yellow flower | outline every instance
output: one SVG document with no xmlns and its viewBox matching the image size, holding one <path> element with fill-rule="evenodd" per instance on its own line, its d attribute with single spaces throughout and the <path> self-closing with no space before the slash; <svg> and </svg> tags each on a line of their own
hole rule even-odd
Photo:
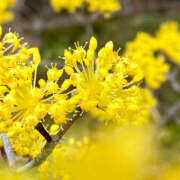
<svg viewBox="0 0 180 180">
<path fill-rule="evenodd" d="M 172 61 L 176 63 L 180 63 L 180 33 L 178 25 L 178 23 L 173 21 L 169 21 L 171 22 L 166 22 L 162 24 L 156 34 L 157 41 L 159 42 L 159 49 L 165 53 Z"/>
<path fill-rule="evenodd" d="M 95 11 L 101 13 L 105 15 L 105 17 L 109 17 L 111 13 L 117 11 L 121 9 L 121 8 L 120 4 L 118 0 L 92 0 L 94 1 L 90 0 L 85 0 L 85 1 L 88 5 L 88 9 L 90 12 L 94 12 Z"/>
<path fill-rule="evenodd" d="M 137 63 L 141 68 L 144 73 L 145 77 L 145 80 L 148 86 L 152 88 L 159 88 L 164 81 L 165 83 L 166 77 L 166 73 L 167 73 L 169 69 L 169 65 L 165 62 L 165 58 L 166 56 L 171 59 L 174 63 L 180 63 L 180 33 L 177 22 L 169 21 L 171 22 L 166 22 L 162 24 L 154 37 L 146 33 L 141 33 L 143 32 L 138 33 L 135 39 L 134 40 L 127 43 L 125 52 L 124 54 L 129 57 L 130 61 Z"/>
<path fill-rule="evenodd" d="M 81 159 L 86 152 L 87 154 L 87 150 L 89 150 L 91 146 L 88 142 L 89 142 L 89 139 L 86 137 L 84 137 L 82 141 L 77 141 L 73 138 L 71 138 L 69 139 L 69 143 L 70 144 L 66 145 L 57 146 L 54 150 L 49 158 L 39 166 L 38 170 L 40 174 L 41 179 L 46 179 L 48 180 L 49 178 L 54 179 L 59 179 L 68 180 L 72 179 L 71 174 L 72 171 L 73 173 L 73 165 L 76 161 L 77 160 Z"/>
<path fill-rule="evenodd" d="M 130 122 L 135 123 L 147 121 L 149 114 L 151 106 L 155 104 L 154 100 L 150 101 L 146 98 L 147 90 L 140 89 L 136 84 L 144 78 L 143 74 L 139 67 L 135 64 L 131 62 L 126 58 L 122 58 L 119 56 L 117 51 L 113 50 L 113 45 L 112 41 L 107 42 L 105 46 L 97 53 L 99 55 L 95 59 L 95 52 L 97 45 L 96 38 L 92 37 L 89 44 L 89 49 L 86 51 L 81 45 L 77 45 L 76 49 L 71 51 L 65 50 L 65 68 L 66 73 L 70 75 L 72 85 L 75 87 L 73 94 L 80 106 L 84 111 L 90 112 L 102 120 L 111 120 L 115 122 L 122 123 Z M 72 99 L 68 100 L 71 101 Z"/>
<path fill-rule="evenodd" d="M 66 9 L 70 12 L 74 12 L 76 9 L 77 8 L 81 7 L 84 1 L 85 0 L 72 0 L 68 1 L 64 0 L 51 0 L 51 4 L 53 8 L 56 12 L 60 12 L 61 11 L 64 9 Z"/>
<path fill-rule="evenodd" d="M 152 141 L 152 130 L 148 127 L 133 127 L 125 126 L 120 128 L 114 128 L 107 130 L 109 131 L 103 129 L 99 134 L 97 132 L 93 138 L 93 142 L 86 137 L 84 137 L 82 141 L 72 139 L 68 140 L 73 143 L 71 143 L 59 146 L 55 148 L 51 156 L 38 169 L 42 179 L 53 179 L 51 180 L 60 179 L 65 179 L 65 174 L 70 179 L 81 180 L 88 179 L 86 180 L 98 179 L 102 179 L 107 180 L 111 179 L 136 180 L 143 179 L 141 180 L 149 179 L 156 180 L 151 178 L 152 170 L 154 166 L 153 162 L 156 160 L 156 146 L 154 145 L 154 141 Z"/>
<path fill-rule="evenodd" d="M 50 68 L 47 72 L 47 81 L 40 79 L 37 86 L 36 78 L 38 66 L 41 60 L 38 48 L 29 48 L 21 42 L 21 38 L 18 37 L 16 33 L 10 32 L 4 36 L 0 42 L 2 47 L 0 50 L 0 96 L 1 100 L 0 107 L 0 132 L 7 132 L 13 148 L 18 155 L 35 157 L 40 152 L 45 142 L 43 138 L 35 128 L 39 122 L 43 122 L 45 117 L 49 114 L 52 119 L 53 123 L 61 124 L 66 122 L 66 114 L 74 110 L 76 104 L 72 104 L 67 99 L 67 95 L 62 93 L 71 85 L 67 79 L 60 88 L 58 82 L 62 75 L 64 70 L 58 70 L 56 66 Z"/>
<path fill-rule="evenodd" d="M 2 2 L 1 0 L 0 7 L 0 24 L 7 22 L 11 20 L 12 20 L 13 16 L 13 12 L 12 14 L 11 9 L 15 6 L 16 0 L 3 0 Z"/>
<path fill-rule="evenodd" d="M 67 0 L 69 1 L 63 0 L 51 0 L 51 4 L 53 8 L 56 12 L 60 12 L 64 9 L 65 9 L 69 12 L 73 13 L 77 8 L 80 8 L 84 6 L 87 6 L 87 9 L 91 12 L 97 12 L 101 14 L 103 14 L 107 17 L 109 17 L 109 16 L 112 12 L 117 11 L 121 9 L 121 7 L 118 1 L 118 0 L 83 0 Z"/>
<path fill-rule="evenodd" d="M 132 41 L 127 43 L 126 47 L 125 54 L 129 59 L 132 62 L 137 63 L 143 72 L 144 73 L 145 81 L 149 87 L 154 88 L 159 88 L 162 83 L 165 82 L 166 78 L 166 73 L 168 72 L 169 68 L 168 64 L 165 63 L 164 58 L 160 53 L 156 57 L 155 55 L 156 51 L 158 54 L 159 48 L 158 41 L 153 37 L 148 34 L 144 33 L 138 33 L 136 38 Z"/>
</svg>

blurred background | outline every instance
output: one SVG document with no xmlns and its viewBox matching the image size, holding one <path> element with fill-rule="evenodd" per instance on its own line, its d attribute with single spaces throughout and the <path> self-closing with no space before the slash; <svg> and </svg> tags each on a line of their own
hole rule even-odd
<svg viewBox="0 0 180 180">
<path fill-rule="evenodd" d="M 82 10 L 78 10 L 73 13 L 69 13 L 65 10 L 61 11 L 61 13 L 56 13 L 53 9 L 50 3 L 50 0 L 17 0 L 16 6 L 14 8 L 14 18 L 11 22 L 3 24 L 5 31 L 9 30 L 10 26 L 12 30 L 17 32 L 24 37 L 25 41 L 29 43 L 30 46 L 37 46 L 40 50 L 42 58 L 42 64 L 48 66 L 52 63 L 57 63 L 59 67 L 63 64 L 62 57 L 65 49 L 69 47 L 73 47 L 75 42 L 79 41 L 81 45 L 88 41 L 91 35 L 95 36 L 99 43 L 99 49 L 108 41 L 113 40 L 116 49 L 121 48 L 120 54 L 123 51 L 127 42 L 135 38 L 136 34 L 141 31 L 149 33 L 153 35 L 158 29 L 159 25 L 163 22 L 170 20 L 170 21 L 174 20 L 179 23 L 180 21 L 180 0 L 119 0 L 122 10 L 112 13 L 110 17 L 105 17 L 94 12 L 93 13 L 83 12 L 84 14 L 82 17 Z M 158 109 L 160 113 L 163 129 L 160 136 L 162 139 L 162 143 L 165 148 L 163 149 L 170 148 L 176 151 L 180 146 L 180 74 L 178 65 L 171 64 L 173 70 L 169 76 L 169 81 L 163 84 L 162 87 L 154 92 L 155 97 L 159 100 Z M 98 126 L 98 122 L 94 121 L 89 121 L 93 117 L 84 116 L 85 121 L 76 123 L 69 133 L 71 136 L 72 132 L 81 130 L 87 134 L 88 130 L 96 128 Z M 43 76 L 45 70 L 47 69 L 40 68 L 39 77 Z"/>
</svg>

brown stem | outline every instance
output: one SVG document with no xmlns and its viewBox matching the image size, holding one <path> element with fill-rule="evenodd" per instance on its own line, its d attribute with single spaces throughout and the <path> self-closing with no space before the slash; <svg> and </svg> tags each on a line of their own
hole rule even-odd
<svg viewBox="0 0 180 180">
<path fill-rule="evenodd" d="M 40 154 L 35 158 L 26 164 L 22 167 L 18 169 L 17 170 L 18 173 L 23 172 L 34 167 L 38 166 L 46 160 L 47 158 L 52 152 L 60 140 L 67 131 L 78 118 L 82 115 L 82 111 L 80 107 L 78 107 L 73 115 L 72 119 L 68 120 L 66 124 L 62 125 L 62 128 L 58 131 L 56 135 L 51 136 L 52 139 L 51 142 L 47 142 L 45 146 L 43 148 Z"/>
<path fill-rule="evenodd" d="M 35 128 L 39 131 L 39 132 L 47 141 L 49 144 L 52 140 L 52 138 L 49 134 L 44 127 L 42 123 L 38 123 Z"/>
<path fill-rule="evenodd" d="M 81 116 L 82 112 L 81 108 L 79 106 L 78 108 L 77 106 L 76 111 L 73 115 L 72 117 L 66 124 L 62 125 L 61 130 L 60 128 L 59 132 L 56 132 L 58 133 L 54 136 L 57 138 L 61 138 L 71 126 L 77 118 Z"/>
<path fill-rule="evenodd" d="M 140 81 L 135 83 L 133 83 L 123 87 L 124 91 L 126 89 L 128 89 L 133 86 L 136 85 L 138 86 L 142 84 L 143 82 L 143 80 Z"/>
<path fill-rule="evenodd" d="M 6 154 L 3 146 L 2 148 L 1 146 L 0 151 L 1 157 L 6 163 L 7 161 L 7 159 Z"/>
</svg>

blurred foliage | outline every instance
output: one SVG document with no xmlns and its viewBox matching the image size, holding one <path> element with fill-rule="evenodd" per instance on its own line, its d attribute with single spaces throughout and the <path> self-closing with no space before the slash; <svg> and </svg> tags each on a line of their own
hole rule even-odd
<svg viewBox="0 0 180 180">
<path fill-rule="evenodd" d="M 123 51 L 126 42 L 133 39 L 138 31 L 148 32 L 149 33 L 154 34 L 160 24 L 165 21 L 170 20 L 174 20 L 178 22 L 180 21 L 180 17 L 178 12 L 168 12 L 170 13 L 164 12 L 163 13 L 157 12 L 147 12 L 145 13 L 141 13 L 134 17 L 130 16 L 131 17 L 125 16 L 115 18 L 100 20 L 93 23 L 94 35 L 100 43 L 100 48 L 104 44 L 111 39 L 114 43 L 116 48 L 122 48 Z M 70 46 L 75 42 L 79 41 L 84 44 L 87 40 L 85 26 L 81 25 L 74 25 L 71 27 L 61 28 L 49 29 L 44 31 L 42 35 L 42 46 L 41 48 L 42 56 L 52 61 L 56 61 L 58 58 L 58 56 L 63 56 L 64 49 Z"/>
</svg>

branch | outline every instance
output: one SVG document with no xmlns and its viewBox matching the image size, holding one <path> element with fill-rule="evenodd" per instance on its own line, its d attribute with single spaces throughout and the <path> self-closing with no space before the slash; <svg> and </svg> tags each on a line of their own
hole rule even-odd
<svg viewBox="0 0 180 180">
<path fill-rule="evenodd" d="M 140 81 L 135 83 L 132 83 L 128 85 L 123 87 L 124 91 L 126 89 L 128 89 L 133 86 L 140 86 L 143 82 L 143 80 Z"/>
<path fill-rule="evenodd" d="M 0 151 L 0 155 L 1 153 L 0 157 L 2 157 L 0 159 L 4 161 L 8 160 L 7 159 L 6 154 L 3 146 L 2 148 L 1 146 Z"/>
<path fill-rule="evenodd" d="M 18 169 L 17 170 L 18 173 L 20 173 L 37 166 L 44 162 L 47 158 L 52 152 L 63 136 L 72 125 L 82 114 L 82 110 L 78 107 L 73 115 L 73 117 L 69 120 L 68 120 L 66 124 L 62 125 L 61 129 L 58 131 L 56 135 L 51 136 L 51 141 L 46 143 L 46 144 L 43 148 L 40 154 L 35 158 L 22 167 Z"/>
<path fill-rule="evenodd" d="M 167 77 L 174 91 L 177 91 L 175 92 L 180 93 L 180 85 L 177 79 L 178 79 L 178 69 L 175 70 L 175 71 L 168 74 Z"/>
<path fill-rule="evenodd" d="M 39 131 L 39 132 L 47 141 L 49 144 L 52 140 L 52 138 L 46 130 L 42 124 L 43 123 L 38 123 L 35 128 L 37 128 L 35 129 Z"/>
<path fill-rule="evenodd" d="M 4 148 L 8 162 L 9 166 L 12 167 L 14 166 L 16 161 L 15 162 L 15 158 L 13 150 L 12 150 L 10 142 L 6 134 L 4 133 L 3 132 L 0 136 L 1 136 L 3 142 Z"/>
<path fill-rule="evenodd" d="M 179 117 L 175 117 L 175 120 L 178 125 L 180 125 L 180 118 Z"/>
<path fill-rule="evenodd" d="M 175 103 L 172 107 L 168 109 L 166 113 L 164 115 L 163 119 L 160 124 L 160 128 L 161 127 L 167 124 L 176 113 L 180 108 L 180 102 L 176 102 L 178 103 Z"/>
<path fill-rule="evenodd" d="M 18 162 L 22 163 L 26 163 L 30 160 L 29 159 L 28 157 L 16 156 L 15 157 L 15 161 Z"/>
</svg>

